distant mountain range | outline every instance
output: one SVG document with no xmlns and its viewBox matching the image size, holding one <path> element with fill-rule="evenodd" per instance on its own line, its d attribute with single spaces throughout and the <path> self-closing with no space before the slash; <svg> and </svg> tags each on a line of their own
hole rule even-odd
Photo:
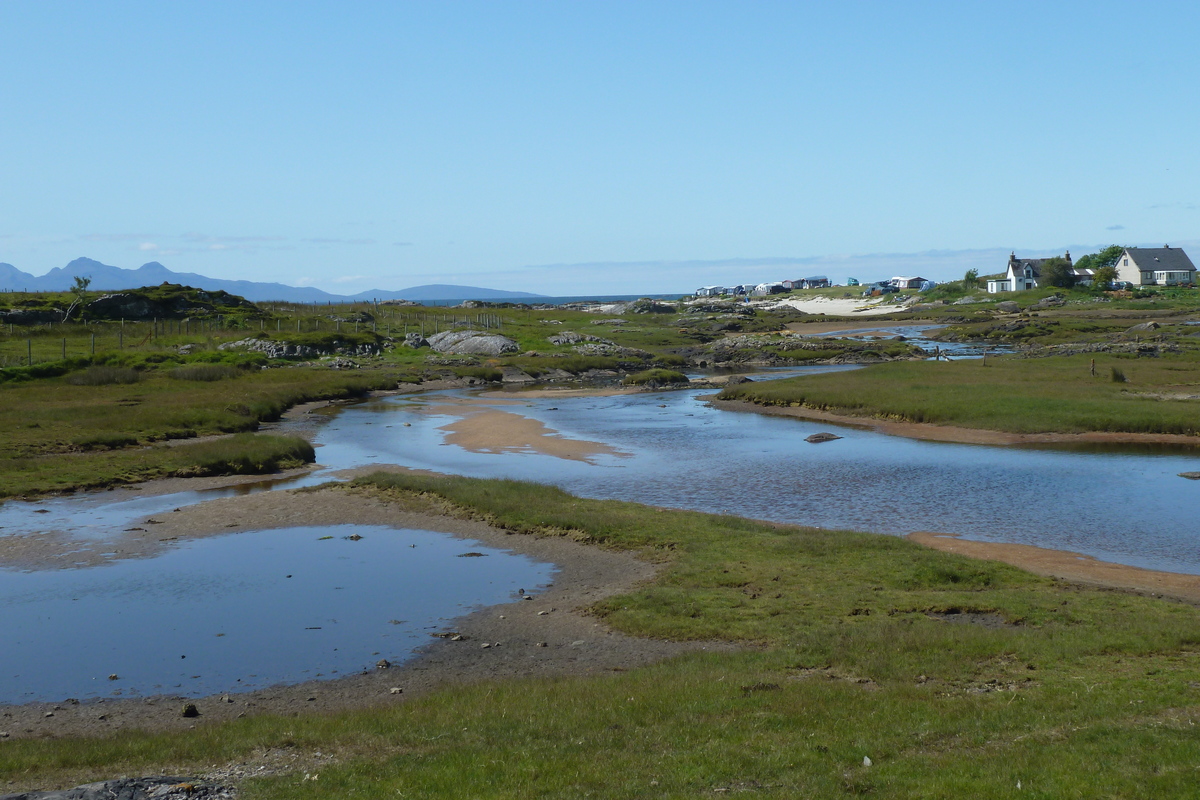
<svg viewBox="0 0 1200 800">
<path fill-rule="evenodd" d="M 287 284 L 210 278 L 199 274 L 174 272 L 157 262 L 149 262 L 136 269 L 127 269 L 110 266 L 88 258 L 77 258 L 64 267 L 53 269 L 39 277 L 19 270 L 10 264 L 0 262 L 0 290 L 19 291 L 65 291 L 71 287 L 76 276 L 91 278 L 90 291 L 114 291 L 168 283 L 185 285 L 212 291 L 222 290 L 244 297 L 252 302 L 275 301 L 313 303 L 404 299 L 418 302 L 472 300 L 519 300 L 543 297 L 535 294 L 466 286 L 437 284 L 417 286 L 395 291 L 374 289 L 351 295 L 336 295 L 311 287 L 294 287 Z"/>
</svg>

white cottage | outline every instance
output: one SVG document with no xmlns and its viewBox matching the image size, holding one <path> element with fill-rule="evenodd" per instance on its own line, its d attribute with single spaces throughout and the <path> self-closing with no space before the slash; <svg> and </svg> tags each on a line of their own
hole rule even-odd
<svg viewBox="0 0 1200 800">
<path fill-rule="evenodd" d="M 1029 290 L 1038 287 L 1041 274 L 1041 266 L 1048 258 L 1029 259 L 1025 258 L 1019 259 L 1011 252 L 1005 275 L 999 278 L 989 279 L 987 285 L 987 292 L 992 293 Z M 1068 265 L 1072 264 L 1070 253 L 1066 251 L 1064 258 Z"/>
<path fill-rule="evenodd" d="M 1171 285 L 1192 284 L 1196 282 L 1196 268 L 1182 249 L 1165 246 L 1161 248 L 1142 248 L 1132 247 L 1126 248 L 1116 263 L 1119 280 L 1135 285 Z"/>
</svg>

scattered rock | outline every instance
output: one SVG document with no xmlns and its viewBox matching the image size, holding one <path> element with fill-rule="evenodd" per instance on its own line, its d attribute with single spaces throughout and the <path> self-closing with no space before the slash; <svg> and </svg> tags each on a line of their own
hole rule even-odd
<svg viewBox="0 0 1200 800">
<path fill-rule="evenodd" d="M 821 443 L 840 439 L 843 437 L 827 432 L 822 432 L 806 437 L 805 441 L 809 443 Z"/>
<path fill-rule="evenodd" d="M 112 800 L 116 798 L 120 800 L 177 800 L 183 798 L 190 800 L 223 800 L 235 797 L 234 791 L 228 787 L 203 783 L 197 779 L 163 776 L 124 778 L 85 785 L 63 790 L 27 792 L 1 796 L 0 800 Z"/>
<path fill-rule="evenodd" d="M 403 691 L 403 689 L 399 687 L 392 687 L 389 689 L 389 693 L 394 695 L 397 694 L 401 694 Z"/>
<path fill-rule="evenodd" d="M 386 659 L 380 659 L 375 665 L 377 669 L 386 669 L 391 667 L 391 663 Z"/>
<path fill-rule="evenodd" d="M 1009 301 L 1003 301 L 996 304 L 996 310 L 1002 313 L 1019 313 L 1020 307 L 1016 302 L 1011 300 Z"/>
<path fill-rule="evenodd" d="M 422 347 L 429 347 L 429 342 L 418 332 L 406 333 L 403 345 L 404 346 L 414 349 L 418 349 Z"/>
<path fill-rule="evenodd" d="M 486 554 L 481 553 L 472 551 L 472 552 L 463 553 L 458 555 L 457 557 L 464 557 L 462 558 L 471 557 L 486 557 Z"/>
<path fill-rule="evenodd" d="M 200 716 L 200 713 L 195 703 L 185 703 L 182 707 L 180 713 L 182 717 L 189 718 L 194 718 Z"/>
<path fill-rule="evenodd" d="M 1200 480 L 1200 471 L 1195 472 L 1186 472 L 1178 473 L 1179 477 L 1181 477 L 1192 480 Z"/>
<path fill-rule="evenodd" d="M 1152 321 L 1145 322 L 1135 325 L 1127 329 L 1126 333 L 1135 333 L 1158 330 L 1161 327 L 1159 323 Z"/>
<path fill-rule="evenodd" d="M 119 679 L 119 678 L 118 674 L 114 673 L 113 673 L 108 676 L 108 680 L 113 681 L 115 681 Z"/>
</svg>

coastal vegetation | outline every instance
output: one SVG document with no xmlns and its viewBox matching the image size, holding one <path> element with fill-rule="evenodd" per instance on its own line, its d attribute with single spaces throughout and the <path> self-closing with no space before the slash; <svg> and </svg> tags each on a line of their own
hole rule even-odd
<svg viewBox="0 0 1200 800">
<path fill-rule="evenodd" d="M 1138 358 L 1134 355 L 1095 353 L 1046 358 L 993 357 L 949 362 L 922 361 L 881 364 L 862 369 L 765 382 L 749 382 L 725 388 L 718 397 L 725 400 L 741 400 L 762 405 L 813 409 L 860 418 L 940 424 L 1021 433 L 1109 431 L 1154 434 L 1200 434 L 1197 400 L 1200 395 L 1200 358 L 1197 353 L 1167 354 L 1154 358 Z M 1127 379 L 1118 383 L 1110 378 L 1115 369 Z"/>
<path fill-rule="evenodd" d="M 313 461 L 311 447 L 301 439 L 255 434 L 262 422 L 276 420 L 288 407 L 307 401 L 361 397 L 371 390 L 395 386 L 396 374 L 384 371 L 343 372 L 308 368 L 272 369 L 239 368 L 235 357 L 231 363 L 195 363 L 179 366 L 173 359 L 155 363 L 135 359 L 134 366 L 91 365 L 64 374 L 0 383 L 0 497 L 100 487 L 174 475 L 202 475 L 269 471 Z M 171 441 L 225 434 L 243 434 L 218 441 L 173 446 Z M 213 389 L 211 378 L 218 377 L 221 382 Z"/>
<path fill-rule="evenodd" d="M 0 778 L 21 785 L 67 785 L 118 773 L 181 773 L 281 752 L 295 768 L 269 777 L 241 780 L 244 798 L 375 796 L 502 797 L 689 797 L 738 792 L 764 797 L 869 795 L 879 797 L 1184 797 L 1193 790 L 1197 736 L 1196 658 L 1198 611 L 1191 606 L 1132 594 L 1069 585 L 1006 566 L 928 550 L 894 537 L 768 524 L 745 519 L 578 498 L 552 488 L 515 482 L 378 474 L 336 491 L 362 492 L 404 508 L 485 519 L 511 532 L 570 537 L 593 546 L 633 551 L 663 565 L 656 580 L 590 609 L 604 623 L 629 634 L 683 640 L 725 640 L 738 649 L 681 656 L 649 667 L 588 677 L 498 679 L 444 688 L 387 708 L 293 717 L 254 716 L 174 734 L 136 733 L 85 739 L 9 741 L 0 750 Z"/>
</svg>

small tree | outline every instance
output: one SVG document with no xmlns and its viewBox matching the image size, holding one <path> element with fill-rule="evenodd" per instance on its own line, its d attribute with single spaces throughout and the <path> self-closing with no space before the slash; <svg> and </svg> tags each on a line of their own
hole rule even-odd
<svg viewBox="0 0 1200 800">
<path fill-rule="evenodd" d="M 1072 268 L 1065 258 L 1055 256 L 1044 260 L 1040 268 L 1040 283 L 1043 285 L 1067 288 L 1074 286 L 1076 278 Z"/>
<path fill-rule="evenodd" d="M 1116 280 L 1118 273 L 1116 268 L 1110 264 L 1096 269 L 1094 274 L 1093 283 L 1095 288 L 1101 290 L 1106 290 L 1110 288 L 1114 280 Z"/>
<path fill-rule="evenodd" d="M 970 290 L 978 287 L 978 269 L 973 268 L 966 271 L 963 280 L 964 289 Z"/>
<path fill-rule="evenodd" d="M 79 276 L 75 276 L 73 280 L 73 285 L 70 290 L 74 297 L 72 302 L 63 315 L 63 322 L 68 321 L 72 312 L 86 302 L 86 293 L 91 281 L 90 277 Z"/>
</svg>

